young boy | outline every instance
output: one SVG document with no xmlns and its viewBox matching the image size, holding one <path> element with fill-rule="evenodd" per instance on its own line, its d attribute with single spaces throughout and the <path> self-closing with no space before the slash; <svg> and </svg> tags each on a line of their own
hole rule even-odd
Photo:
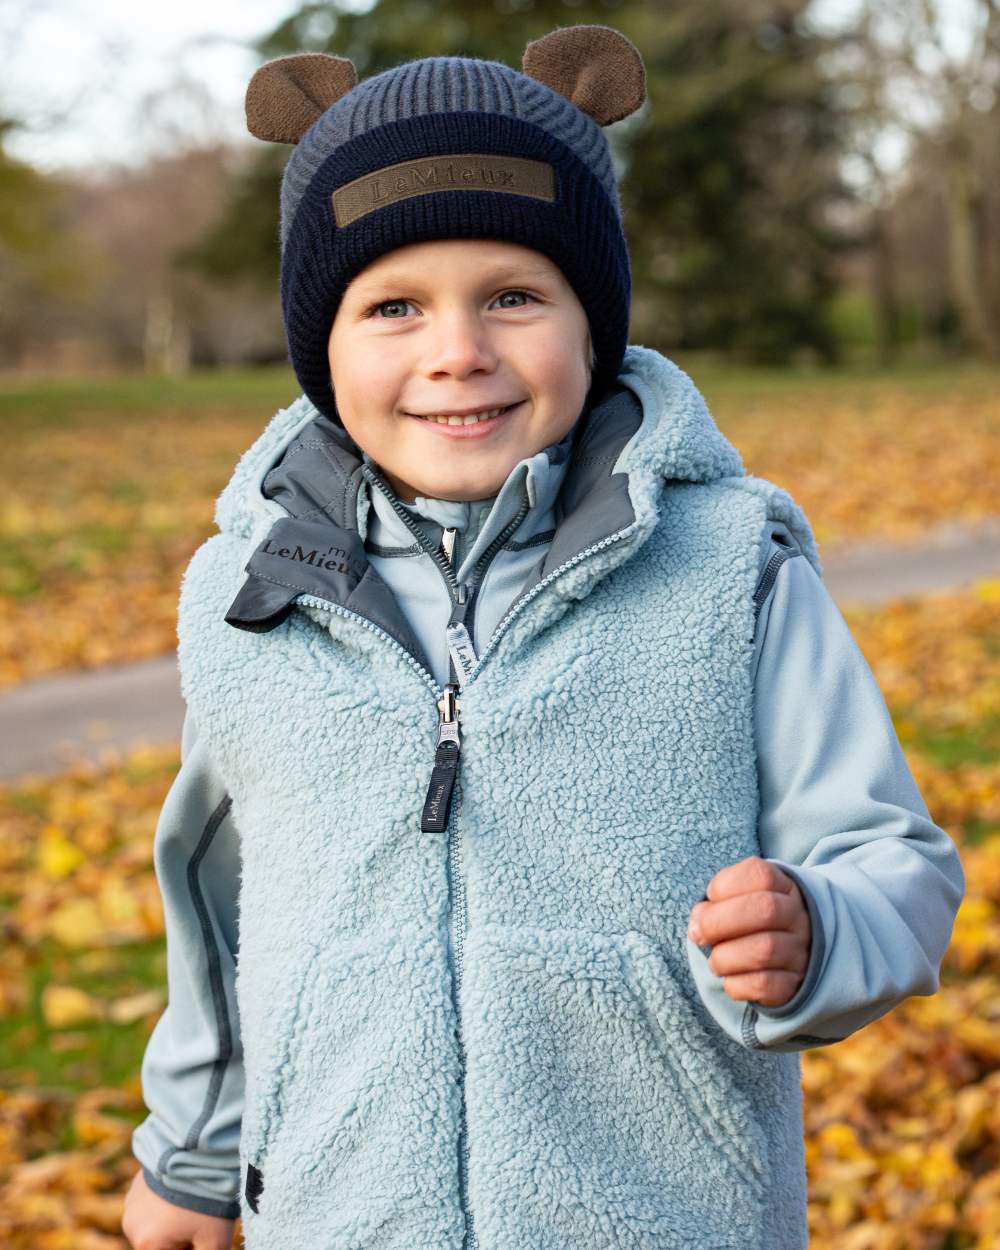
<svg viewBox="0 0 1000 1250">
<path fill-rule="evenodd" d="M 823 585 L 810 523 L 785 490 L 746 473 L 688 376 L 657 352 L 627 344 L 630 272 L 604 126 L 637 110 L 645 96 L 640 54 L 617 31 L 589 25 L 559 30 L 527 46 L 521 72 L 470 57 L 417 59 L 358 84 L 351 62 L 321 55 L 281 58 L 256 71 L 246 103 L 253 134 L 295 144 L 282 184 L 282 300 L 292 363 L 305 395 L 275 417 L 242 459 L 217 504 L 218 528 L 186 569 L 179 611 L 179 658 L 187 710 L 180 771 L 157 824 L 155 862 L 167 912 L 169 1004 L 151 1036 L 141 1075 L 150 1114 L 132 1139 L 140 1163 L 123 1224 L 135 1247 L 228 1247 L 238 1214 L 248 1250 L 602 1250 L 606 1247 L 800 1250 L 808 1244 L 799 1051 L 841 1040 L 913 994 L 933 994 L 965 882 L 957 851 L 918 795 L 875 680 Z"/>
</svg>

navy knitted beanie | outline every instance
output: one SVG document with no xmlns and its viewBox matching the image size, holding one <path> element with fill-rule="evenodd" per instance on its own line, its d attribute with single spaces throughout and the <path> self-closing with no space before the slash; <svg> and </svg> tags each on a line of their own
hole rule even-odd
<svg viewBox="0 0 1000 1250">
<path fill-rule="evenodd" d="M 383 254 L 410 243 L 451 238 L 486 238 L 510 241 L 542 252 L 559 266 L 587 314 L 596 359 L 587 402 L 616 378 L 627 346 L 631 288 L 630 266 L 610 152 L 602 127 L 634 113 L 645 100 L 645 72 L 639 52 L 625 36 L 603 25 L 560 28 L 526 46 L 520 73 L 499 62 L 465 57 L 429 57 L 408 62 L 359 82 L 352 61 L 318 52 L 282 57 L 262 65 L 251 78 L 246 97 L 247 125 L 256 138 L 295 144 L 284 171 L 281 193 L 281 301 L 290 361 L 305 394 L 324 415 L 339 422 L 330 381 L 327 340 L 345 288 L 364 267 Z"/>
</svg>

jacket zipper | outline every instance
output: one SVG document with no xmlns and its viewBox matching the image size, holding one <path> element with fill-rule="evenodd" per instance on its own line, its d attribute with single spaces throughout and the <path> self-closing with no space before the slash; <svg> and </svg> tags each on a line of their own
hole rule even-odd
<svg viewBox="0 0 1000 1250">
<path fill-rule="evenodd" d="M 464 968 L 464 939 L 467 915 L 465 886 L 462 871 L 458 825 L 458 804 L 451 806 L 450 799 L 457 776 L 460 742 L 458 726 L 460 704 L 455 684 L 448 683 L 438 704 L 440 716 L 435 764 L 422 818 L 421 832 L 439 832 L 448 829 L 448 876 L 453 926 L 452 943 L 456 1028 L 455 1033 L 459 1056 L 459 1082 L 462 1088 L 459 1135 L 459 1182 L 461 1202 L 466 1227 L 465 1250 L 476 1250 L 477 1244 L 473 1215 L 468 1199 L 468 1169 L 469 1153 L 465 1088 L 466 1056 L 460 1002 Z"/>
<path fill-rule="evenodd" d="M 330 609 L 346 618 L 358 620 L 402 653 L 435 693 L 439 714 L 434 763 L 422 813 L 421 832 L 448 832 L 448 869 L 453 925 L 454 1005 L 462 1091 L 459 1139 L 459 1169 L 460 1197 L 466 1229 L 463 1250 L 477 1250 L 478 1242 L 468 1198 L 468 1169 L 469 1153 L 465 1090 L 466 1065 L 460 999 L 467 920 L 466 893 L 462 872 L 457 820 L 458 805 L 452 803 L 460 754 L 458 683 L 450 681 L 438 690 L 434 676 L 388 633 L 362 615 L 314 595 L 300 595 L 297 602 Z M 457 623 L 464 629 L 464 614 L 479 592 L 478 577 L 494 554 L 520 524 L 529 507 L 527 497 L 514 520 L 504 528 L 478 560 L 469 583 L 457 583 L 446 552 L 429 546 L 421 530 L 367 463 L 361 469 L 368 480 L 378 486 L 444 576 L 454 603 L 464 608 Z M 498 624 L 482 653 L 466 676 L 464 685 L 472 680 L 514 616 L 562 572 L 626 535 L 632 527 L 627 527 L 589 547 L 555 569 L 513 605 Z M 468 593 L 470 583 L 473 588 L 471 599 Z M 455 675 L 454 658 L 450 670 Z"/>
<path fill-rule="evenodd" d="M 451 823 L 448 829 L 448 877 L 453 929 L 452 944 L 456 1013 L 456 1040 L 458 1049 L 461 1092 L 458 1156 L 460 1200 L 465 1221 L 464 1250 L 476 1250 L 478 1243 L 474 1218 L 468 1196 L 468 1172 L 469 1156 L 467 1106 L 465 1094 L 466 1054 L 460 1006 L 464 967 L 464 938 L 467 920 L 467 902 L 461 861 L 458 816 L 460 804 L 456 802 L 451 813 Z M 455 686 L 450 682 L 445 688 L 445 696 L 438 705 L 441 713 L 438 741 L 438 754 L 454 738 L 452 781 L 447 782 L 449 794 L 457 774 L 460 745 L 458 729 L 460 703 Z M 457 528 L 445 528 L 442 537 L 442 545 L 452 569 L 456 566 L 459 547 Z M 450 640 L 451 672 L 456 673 L 454 640 Z M 475 659 L 471 641 L 463 625 L 464 640 Z M 437 828 L 426 823 L 427 808 L 422 830 Z"/>
<path fill-rule="evenodd" d="M 474 649 L 465 618 L 473 619 L 476 601 L 487 569 L 495 554 L 518 528 L 531 506 L 526 494 L 516 515 L 496 536 L 479 558 L 467 582 L 457 582 L 450 559 L 455 541 L 448 545 L 448 550 L 430 544 L 421 528 L 399 501 L 381 475 L 368 463 L 363 463 L 361 472 L 370 484 L 378 487 L 403 522 L 415 537 L 422 550 L 431 557 L 444 578 L 454 605 L 447 628 L 449 641 L 450 669 L 453 678 L 458 675 L 454 657 L 456 649 L 474 655 Z"/>
</svg>

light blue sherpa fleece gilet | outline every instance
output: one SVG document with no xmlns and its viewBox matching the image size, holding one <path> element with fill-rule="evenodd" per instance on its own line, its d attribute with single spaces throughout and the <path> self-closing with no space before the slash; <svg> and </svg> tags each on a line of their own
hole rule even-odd
<svg viewBox="0 0 1000 1250">
<path fill-rule="evenodd" d="M 258 565 L 259 627 L 234 628 L 224 617 L 247 580 L 246 566 L 284 513 L 260 488 L 285 446 L 317 413 L 305 399 L 278 413 L 239 464 L 216 509 L 220 530 L 197 551 L 184 575 L 179 612 L 180 680 L 189 709 L 227 785 L 241 841 L 240 946 L 236 986 L 244 1047 L 243 1226 L 247 1250 L 798 1250 L 808 1243 L 799 1054 L 746 1049 L 725 1034 L 706 1011 L 689 970 L 687 916 L 718 869 L 759 852 L 751 679 L 755 591 L 766 517 L 782 521 L 819 572 L 809 521 L 783 489 L 747 474 L 686 374 L 654 350 L 630 347 L 619 380 L 635 397 L 641 420 L 620 446 L 593 421 L 578 445 L 562 494 L 570 504 L 537 575 L 501 621 L 460 693 L 460 760 L 446 829 L 423 832 L 421 819 L 438 741 L 440 694 L 364 555 L 352 511 L 359 483 L 345 483 L 340 527 L 323 517 L 336 589 L 305 596 L 277 555 Z"/>
</svg>

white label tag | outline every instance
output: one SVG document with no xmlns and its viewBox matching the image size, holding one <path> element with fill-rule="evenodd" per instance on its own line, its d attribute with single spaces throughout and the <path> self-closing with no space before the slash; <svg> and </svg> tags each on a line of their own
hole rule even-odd
<svg viewBox="0 0 1000 1250">
<path fill-rule="evenodd" d="M 448 626 L 446 630 L 450 654 L 454 662 L 455 668 L 461 682 L 468 677 L 478 660 L 471 638 L 465 626 L 459 622 Z"/>
</svg>

